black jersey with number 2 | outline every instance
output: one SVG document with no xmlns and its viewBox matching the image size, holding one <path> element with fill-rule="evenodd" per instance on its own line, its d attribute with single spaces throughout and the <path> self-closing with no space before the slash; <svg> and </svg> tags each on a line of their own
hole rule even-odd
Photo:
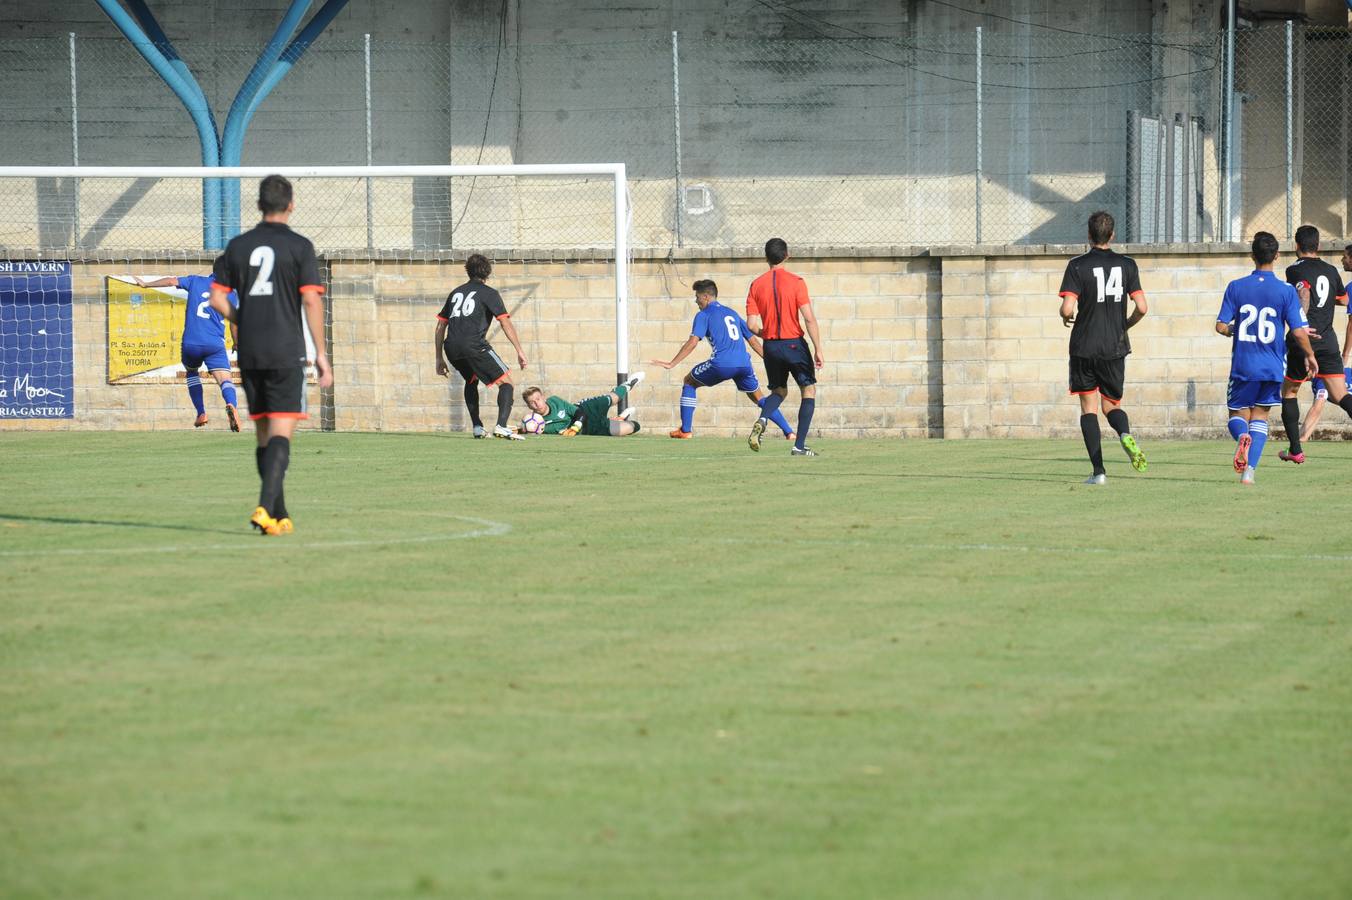
<svg viewBox="0 0 1352 900">
<path fill-rule="evenodd" d="M 1079 300 L 1070 339 L 1069 356 L 1093 359 L 1116 359 L 1128 355 L 1131 351 L 1126 328 L 1126 299 L 1142 290 L 1136 263 L 1131 258 L 1106 249 L 1092 248 L 1089 252 L 1069 260 L 1059 292 L 1061 296 L 1072 295 Z"/>
<path fill-rule="evenodd" d="M 438 319 L 446 323 L 447 329 L 444 344 L 451 359 L 457 358 L 456 351 L 476 348 L 485 342 L 487 332 L 494 320 L 509 317 L 499 292 L 482 282 L 472 280 L 453 289 L 438 315 Z"/>
<path fill-rule="evenodd" d="M 217 284 L 235 290 L 238 295 L 239 364 L 241 369 L 285 369 L 304 363 L 306 352 L 302 320 L 301 291 L 307 289 L 323 290 L 313 243 L 283 223 L 266 221 L 230 240 L 224 252 L 215 262 L 212 280 Z"/>
<path fill-rule="evenodd" d="M 1319 258 L 1305 257 L 1286 269 L 1286 281 L 1294 286 L 1303 282 L 1308 284 L 1310 293 L 1307 314 L 1310 329 L 1322 335 L 1332 330 L 1336 300 L 1346 298 L 1346 292 L 1338 270 L 1333 266 Z"/>
</svg>

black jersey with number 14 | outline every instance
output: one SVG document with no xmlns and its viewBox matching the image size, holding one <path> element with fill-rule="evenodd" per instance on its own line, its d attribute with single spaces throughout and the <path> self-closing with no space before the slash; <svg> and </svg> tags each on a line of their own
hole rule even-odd
<svg viewBox="0 0 1352 900">
<path fill-rule="evenodd" d="M 283 223 L 266 221 L 230 240 L 223 254 L 215 261 L 213 283 L 235 290 L 238 295 L 239 364 L 241 369 L 288 369 L 304 363 L 306 354 L 302 318 L 301 291 L 309 288 L 323 292 L 313 243 Z"/>
<path fill-rule="evenodd" d="M 1118 359 L 1131 353 L 1126 327 L 1126 299 L 1142 291 L 1137 266 L 1133 259 L 1107 249 L 1093 248 L 1088 252 L 1069 261 L 1059 291 L 1061 296 L 1075 296 L 1078 303 L 1070 339 L 1070 356 L 1092 359 Z"/>
</svg>

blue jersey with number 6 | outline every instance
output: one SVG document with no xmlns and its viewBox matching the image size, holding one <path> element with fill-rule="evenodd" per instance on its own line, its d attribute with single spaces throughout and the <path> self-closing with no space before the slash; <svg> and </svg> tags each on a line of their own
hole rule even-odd
<svg viewBox="0 0 1352 900">
<path fill-rule="evenodd" d="M 179 288 L 187 291 L 187 304 L 182 341 L 183 346 L 211 347 L 224 346 L 225 322 L 221 314 L 211 307 L 209 300 L 213 278 L 209 275 L 192 275 L 177 277 Z M 231 291 L 229 298 L 231 305 L 237 308 L 239 302 L 236 292 Z"/>
<path fill-rule="evenodd" d="M 1286 330 L 1308 327 L 1296 290 L 1270 270 L 1257 270 L 1248 276 L 1232 281 L 1227 287 L 1218 318 L 1218 322 L 1231 323 L 1232 353 L 1231 379 L 1242 381 L 1282 381 L 1285 371 L 1286 349 L 1284 341 Z"/>
<path fill-rule="evenodd" d="M 712 359 L 722 368 L 736 368 L 751 365 L 750 355 L 746 345 L 746 337 L 752 333 L 744 320 L 736 311 L 713 301 L 695 316 L 691 332 L 692 336 L 709 341 L 713 349 Z"/>
</svg>

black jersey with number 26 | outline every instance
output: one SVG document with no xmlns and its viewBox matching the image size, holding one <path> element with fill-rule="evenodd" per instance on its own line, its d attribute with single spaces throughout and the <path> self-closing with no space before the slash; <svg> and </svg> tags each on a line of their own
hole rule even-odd
<svg viewBox="0 0 1352 900">
<path fill-rule="evenodd" d="M 485 342 L 487 332 L 494 320 L 509 317 L 500 294 L 483 282 L 472 280 L 453 289 L 438 315 L 438 319 L 446 323 L 447 329 L 444 344 L 451 359 L 456 358 L 456 351 L 476 348 Z"/>
<path fill-rule="evenodd" d="M 1131 258 L 1106 249 L 1092 248 L 1089 252 L 1069 260 L 1059 292 L 1061 296 L 1072 295 L 1079 300 L 1070 339 L 1069 356 L 1093 359 L 1116 359 L 1128 355 L 1131 351 L 1126 329 L 1126 300 L 1142 290 L 1136 263 Z"/>
<path fill-rule="evenodd" d="M 1336 300 L 1346 298 L 1346 292 L 1338 270 L 1323 260 L 1311 257 L 1303 257 L 1285 270 L 1286 281 L 1294 286 L 1303 282 L 1308 284 L 1310 293 L 1307 314 L 1310 329 L 1322 335 L 1332 330 Z"/>
<path fill-rule="evenodd" d="M 303 363 L 306 353 L 302 321 L 301 291 L 307 289 L 323 291 L 313 244 L 283 223 L 266 221 L 230 240 L 224 252 L 215 262 L 212 280 L 217 284 L 235 290 L 238 295 L 239 364 L 241 369 L 287 369 Z"/>
</svg>

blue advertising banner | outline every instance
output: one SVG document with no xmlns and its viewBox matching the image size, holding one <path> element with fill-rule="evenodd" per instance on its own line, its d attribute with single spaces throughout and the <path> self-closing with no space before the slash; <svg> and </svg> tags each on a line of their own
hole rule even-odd
<svg viewBox="0 0 1352 900">
<path fill-rule="evenodd" d="M 74 414 L 73 303 L 71 263 L 55 261 L 0 261 L 0 419 L 72 418 Z"/>
</svg>

